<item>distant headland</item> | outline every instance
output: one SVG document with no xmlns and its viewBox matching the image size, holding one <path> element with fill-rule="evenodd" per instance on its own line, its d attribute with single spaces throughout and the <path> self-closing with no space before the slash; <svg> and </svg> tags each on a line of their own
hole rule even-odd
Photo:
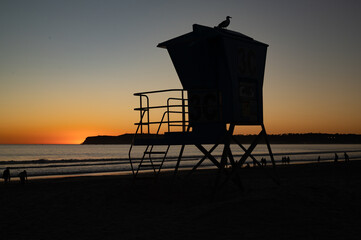
<svg viewBox="0 0 361 240">
<path fill-rule="evenodd" d="M 124 135 L 114 136 L 101 135 L 97 136 L 88 136 L 82 144 L 131 144 L 134 134 L 122 134 Z"/>
<path fill-rule="evenodd" d="M 361 144 L 361 134 L 335 134 L 313 133 L 306 133 L 304 134 L 283 134 L 269 135 L 269 140 L 271 144 Z M 114 136 L 101 135 L 99 136 L 88 136 L 82 144 L 131 144 L 134 134 L 122 134 L 124 135 Z M 256 135 L 235 135 L 238 141 L 243 144 L 250 144 Z"/>
</svg>

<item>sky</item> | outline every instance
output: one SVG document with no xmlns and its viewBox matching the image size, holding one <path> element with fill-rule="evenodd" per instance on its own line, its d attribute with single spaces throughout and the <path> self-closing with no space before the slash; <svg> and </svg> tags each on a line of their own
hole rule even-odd
<svg viewBox="0 0 361 240">
<path fill-rule="evenodd" d="M 192 24 L 198 24 L 213 27 L 228 16 L 232 17 L 229 29 L 240 32 L 269 45 L 263 87 L 264 123 L 269 134 L 298 133 L 348 133 L 361 134 L 361 0 L 322 0 L 284 1 L 248 0 L 200 1 L 98 0 L 1 0 L 0 5 L 0 144 L 80 144 L 87 136 L 102 135 L 118 135 L 126 133 L 134 133 L 139 116 L 132 108 L 138 107 L 138 99 L 132 94 L 138 92 L 182 87 L 167 51 L 156 47 L 158 43 L 192 31 Z M 237 134 L 253 133 L 246 127 L 237 128 Z"/>
</svg>

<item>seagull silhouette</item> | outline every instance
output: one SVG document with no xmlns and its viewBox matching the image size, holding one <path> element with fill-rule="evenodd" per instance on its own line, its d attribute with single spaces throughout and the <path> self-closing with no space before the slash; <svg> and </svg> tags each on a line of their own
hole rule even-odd
<svg viewBox="0 0 361 240">
<path fill-rule="evenodd" d="M 228 27 L 230 23 L 230 18 L 232 17 L 228 16 L 225 18 L 227 19 L 223 21 L 216 27 L 219 28 L 223 29 Z"/>
</svg>

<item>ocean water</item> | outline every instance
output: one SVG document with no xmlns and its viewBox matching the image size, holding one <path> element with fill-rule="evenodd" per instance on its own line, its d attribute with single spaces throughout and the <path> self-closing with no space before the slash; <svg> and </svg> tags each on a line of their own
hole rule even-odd
<svg viewBox="0 0 361 240">
<path fill-rule="evenodd" d="M 11 176 L 17 176 L 19 172 L 26 170 L 29 176 L 39 176 L 62 175 L 115 172 L 130 172 L 129 153 L 130 145 L 0 145 L 0 175 L 6 167 L 11 167 Z M 351 160 L 356 159 L 361 159 L 361 144 L 275 144 L 271 146 L 274 157 L 277 164 L 281 164 L 282 157 L 289 156 L 292 164 L 304 162 L 316 162 L 319 155 L 322 161 L 333 161 L 335 153 L 337 153 L 340 161 L 344 160 L 343 152 L 347 152 Z M 180 167 L 183 168 L 194 166 L 202 156 L 201 152 L 195 147 L 190 145 L 185 148 Z M 174 168 L 180 150 L 180 146 L 171 146 L 165 163 L 163 168 Z M 145 146 L 133 146 L 131 154 L 131 158 L 135 168 L 137 166 L 145 150 Z M 252 154 L 258 159 L 265 157 L 269 163 L 270 159 L 266 145 L 261 144 L 256 147 Z M 231 145 L 232 151 L 236 160 L 239 160 L 244 151 L 236 145 Z M 219 158 L 222 153 L 222 148 L 218 147 L 211 154 Z M 209 160 L 205 160 L 201 166 L 206 167 L 213 166 Z M 165 151 L 164 146 L 155 146 L 153 151 Z M 153 155 L 152 158 L 156 161 L 160 159 L 161 155 Z M 205 148 L 209 150 L 213 145 L 205 145 Z M 243 145 L 247 148 L 249 145 Z"/>
</svg>

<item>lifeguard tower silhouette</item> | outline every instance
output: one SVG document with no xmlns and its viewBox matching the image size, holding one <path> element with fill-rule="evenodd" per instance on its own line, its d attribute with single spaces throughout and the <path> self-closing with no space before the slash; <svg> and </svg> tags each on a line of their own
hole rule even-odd
<svg viewBox="0 0 361 240">
<path fill-rule="evenodd" d="M 265 140 L 273 167 L 276 166 L 263 122 L 263 98 L 262 93 L 266 54 L 268 45 L 240 33 L 226 29 L 214 28 L 193 24 L 193 31 L 161 43 L 157 47 L 167 49 L 182 85 L 184 89 L 173 89 L 135 93 L 140 98 L 140 106 L 134 110 L 139 111 L 140 118 L 129 153 L 129 157 L 134 177 L 144 169 L 153 170 L 156 176 L 160 173 L 163 165 L 167 160 L 167 154 L 171 145 L 181 145 L 179 155 L 174 168 L 174 174 L 177 173 L 183 154 L 186 145 L 194 145 L 204 155 L 193 168 L 191 172 L 197 169 L 207 158 L 218 168 L 224 172 L 228 172 L 226 176 L 238 175 L 239 170 L 249 157 L 260 166 L 260 162 L 253 156 L 252 152 L 263 136 Z M 254 125 L 261 125 L 261 131 L 247 149 L 233 136 L 235 126 L 240 126 Z M 150 95 L 160 94 L 171 93 L 178 94 L 177 98 L 172 96 L 167 99 L 164 105 L 150 106 Z M 146 146 L 141 160 L 132 160 L 131 156 L 132 148 L 136 145 Z M 235 160 L 230 145 L 232 140 L 242 149 L 241 159 Z M 151 110 L 163 109 L 163 115 L 156 121 L 150 121 Z M 221 158 L 219 160 L 211 153 L 220 145 L 224 147 Z M 165 145 L 166 149 L 162 151 L 155 151 L 156 145 Z M 214 144 L 208 151 L 203 144 Z M 156 125 L 156 131 L 151 132 L 151 125 Z M 164 134 L 160 134 L 160 128 L 165 127 Z M 225 169 L 229 161 L 231 169 Z"/>
</svg>

